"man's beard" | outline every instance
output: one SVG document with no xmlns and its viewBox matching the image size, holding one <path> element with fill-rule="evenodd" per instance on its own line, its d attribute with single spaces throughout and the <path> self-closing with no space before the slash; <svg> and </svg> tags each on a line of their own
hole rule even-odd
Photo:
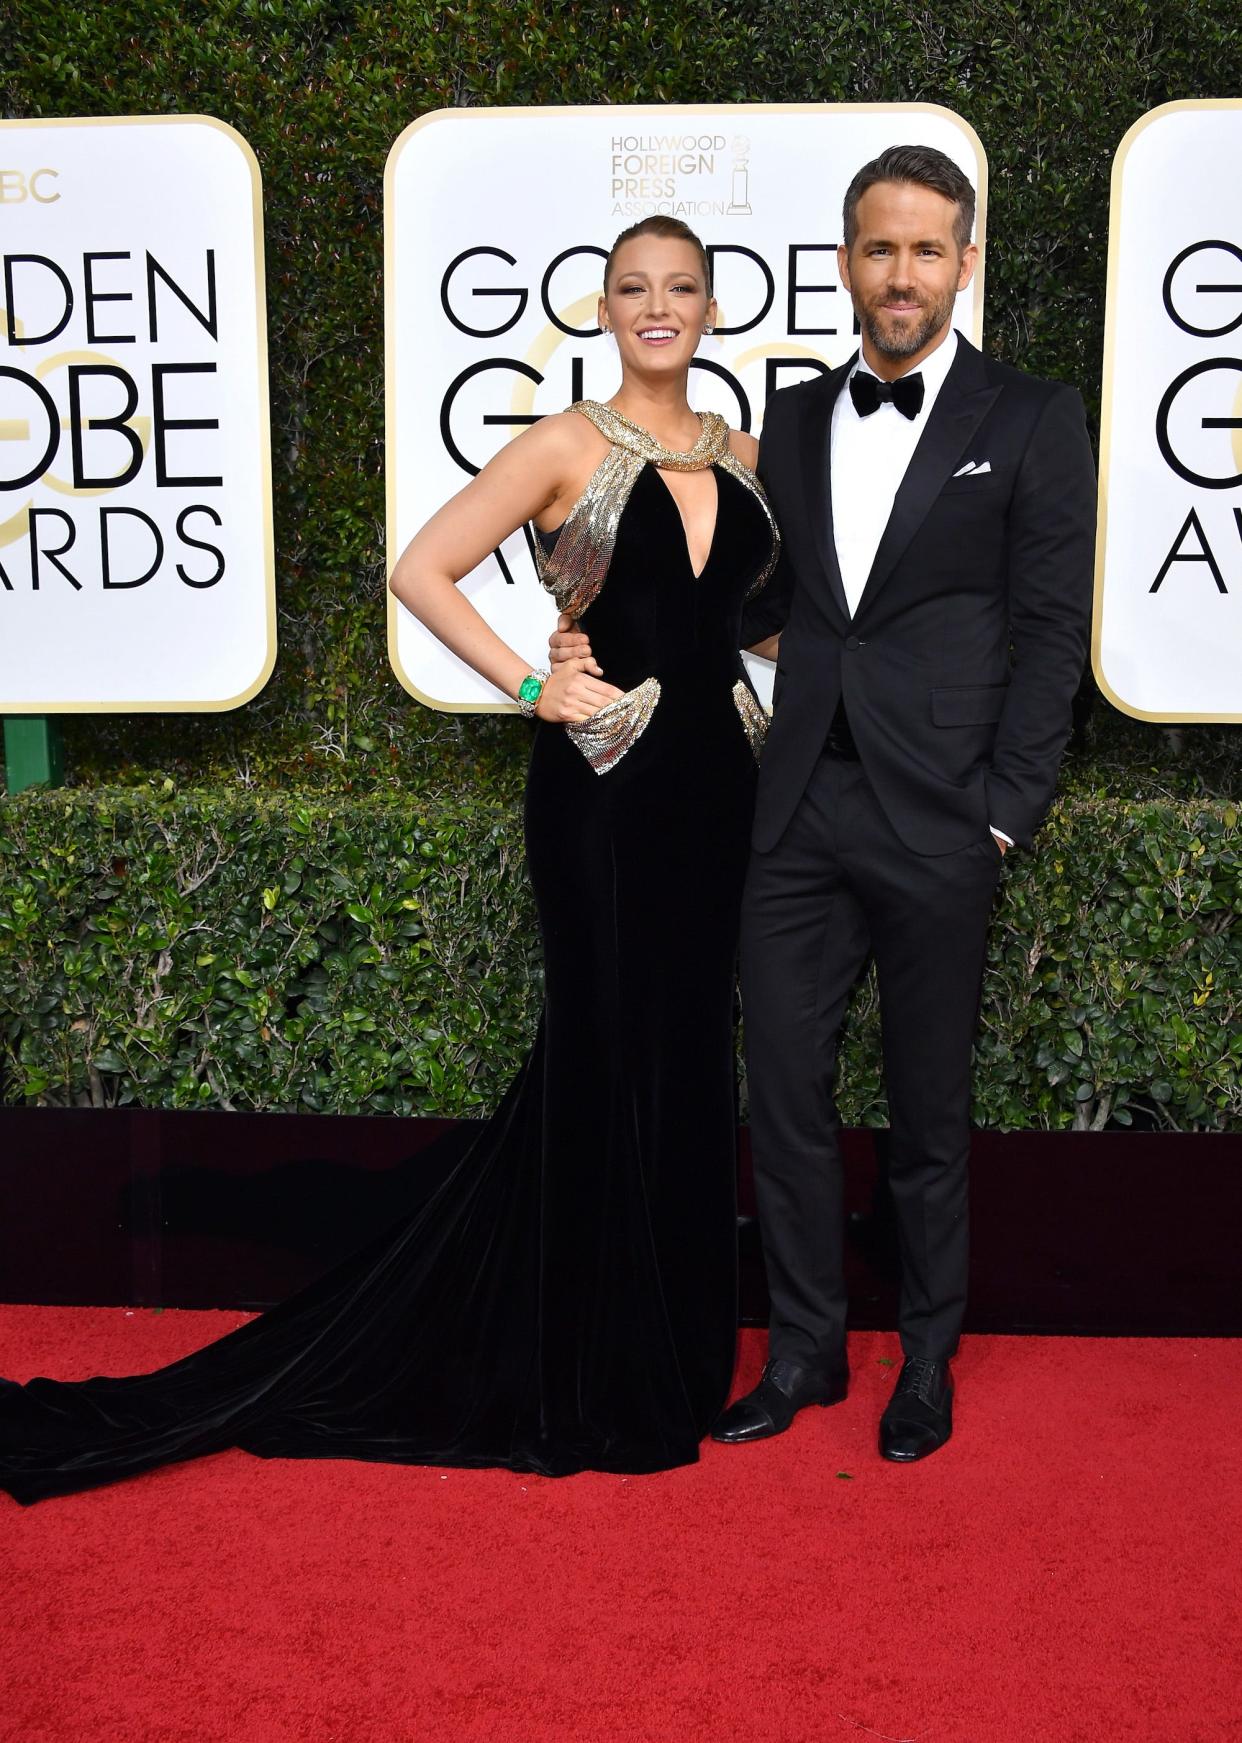
<svg viewBox="0 0 1242 1743">
<path fill-rule="evenodd" d="M 882 356 L 893 361 L 899 361 L 918 353 L 951 320 L 957 293 L 953 291 L 938 301 L 923 305 L 920 319 L 914 322 L 893 322 L 887 331 L 881 328 L 881 308 L 879 303 L 857 311 L 863 330 L 874 349 Z M 885 292 L 885 296 L 892 295 L 891 290 Z"/>
</svg>

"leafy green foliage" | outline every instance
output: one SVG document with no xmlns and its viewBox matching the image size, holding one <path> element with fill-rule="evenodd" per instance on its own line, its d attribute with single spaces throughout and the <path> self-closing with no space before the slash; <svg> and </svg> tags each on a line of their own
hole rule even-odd
<svg viewBox="0 0 1242 1743">
<path fill-rule="evenodd" d="M 466 803 L 429 812 L 391 801 L 182 796 L 169 789 L 28 795 L 0 810 L 0 852 L 9 896 L 0 923 L 0 1051 L 6 1099 L 26 1103 L 471 1114 L 493 1095 L 526 1048 L 539 994 L 538 954 L 521 861 L 520 821 L 514 810 Z"/>
<path fill-rule="evenodd" d="M 537 937 L 522 865 L 520 816 L 513 805 L 447 801 L 434 808 L 375 798 L 179 794 L 169 782 L 156 788 L 28 794 L 0 809 L 0 860 L 9 897 L 0 918 L 0 1060 L 6 1101 L 27 1103 L 471 1114 L 493 1105 L 529 1046 L 540 994 Z M 974 1114 L 980 1126 L 1096 1129 L 1131 1122 L 1188 1129 L 1242 1129 L 1242 968 L 1237 920 L 1242 904 L 1237 812 L 1232 806 L 1069 798 L 1055 808 L 1036 855 L 1015 855 L 1006 867 L 984 992 Z M 883 1123 L 878 1016 L 870 983 L 856 997 L 842 1055 L 842 1113 L 850 1124 Z"/>
<path fill-rule="evenodd" d="M 1234 806 L 1067 803 L 1055 810 L 1035 856 L 1015 855 L 992 940 L 976 1076 L 976 1116 L 982 1123 L 1099 1129 L 1108 1124 L 1214 1129 L 1242 1127 L 1242 1031 L 1238 1021 L 1242 984 L 1237 918 L 1242 912 L 1242 868 Z"/>
</svg>

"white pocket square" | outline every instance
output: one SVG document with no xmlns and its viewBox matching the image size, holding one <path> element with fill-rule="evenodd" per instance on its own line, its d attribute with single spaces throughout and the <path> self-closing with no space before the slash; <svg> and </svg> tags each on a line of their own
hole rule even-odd
<svg viewBox="0 0 1242 1743">
<path fill-rule="evenodd" d="M 989 460 L 981 463 L 968 462 L 952 475 L 956 478 L 966 476 L 978 476 L 989 473 L 991 469 Z"/>
</svg>

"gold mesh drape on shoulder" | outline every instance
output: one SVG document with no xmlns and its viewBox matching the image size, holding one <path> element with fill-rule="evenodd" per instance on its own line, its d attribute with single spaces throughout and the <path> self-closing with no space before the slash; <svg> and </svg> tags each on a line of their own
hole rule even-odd
<svg viewBox="0 0 1242 1743">
<path fill-rule="evenodd" d="M 720 466 L 753 494 L 760 505 L 768 522 L 772 540 L 771 550 L 767 561 L 748 590 L 746 597 L 751 598 L 764 587 L 774 571 L 780 552 L 780 535 L 764 490 L 757 477 L 727 446 L 719 461 Z"/>
<path fill-rule="evenodd" d="M 621 515 L 645 461 L 624 449 L 613 446 L 598 467 L 562 525 L 553 552 L 546 553 L 536 535 L 534 546 L 540 581 L 552 595 L 560 611 L 577 620 L 600 592 L 610 563 Z"/>
</svg>

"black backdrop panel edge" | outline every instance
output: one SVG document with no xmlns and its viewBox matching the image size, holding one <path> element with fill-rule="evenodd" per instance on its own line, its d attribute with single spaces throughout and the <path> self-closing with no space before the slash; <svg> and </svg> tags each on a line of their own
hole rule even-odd
<svg viewBox="0 0 1242 1743">
<path fill-rule="evenodd" d="M 280 1299 L 416 1206 L 458 1160 L 471 1135 L 471 1123 L 353 1116 L 126 1110 L 0 1109 L 0 1299 L 9 1303 L 260 1309 Z M 973 1264 L 967 1330 L 995 1333 L 1242 1336 L 1242 1137 L 1225 1134 L 977 1132 L 972 1151 Z M 894 1324 L 896 1259 L 882 1180 L 884 1132 L 844 1133 L 853 1325 L 887 1329 Z M 750 1181 L 748 1137 L 740 1143 L 739 1219 L 743 1323 L 763 1323 L 766 1298 Z"/>
</svg>

